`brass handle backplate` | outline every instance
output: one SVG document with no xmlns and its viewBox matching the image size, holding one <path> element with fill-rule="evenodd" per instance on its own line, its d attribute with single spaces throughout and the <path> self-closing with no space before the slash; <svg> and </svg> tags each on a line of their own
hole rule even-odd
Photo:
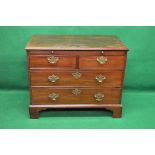
<svg viewBox="0 0 155 155">
<path fill-rule="evenodd" d="M 72 94 L 76 95 L 77 97 L 77 95 L 81 94 L 82 91 L 81 90 L 76 88 L 77 89 L 72 90 Z"/>
<path fill-rule="evenodd" d="M 72 73 L 72 74 L 75 79 L 80 79 L 82 75 L 81 73 L 77 71 L 78 72 Z"/>
<path fill-rule="evenodd" d="M 105 76 L 101 75 L 97 75 L 96 78 L 97 82 L 101 83 L 107 78 Z"/>
<path fill-rule="evenodd" d="M 104 94 L 100 93 L 98 93 L 94 95 L 95 100 L 99 102 L 103 100 L 104 98 Z"/>
<path fill-rule="evenodd" d="M 56 64 L 58 62 L 59 58 L 54 56 L 50 56 L 49 58 L 48 56 L 48 62 L 52 64 Z"/>
<path fill-rule="evenodd" d="M 51 93 L 53 94 L 49 94 L 48 96 L 50 100 L 55 101 L 59 98 L 60 95 L 55 93 Z"/>
<path fill-rule="evenodd" d="M 49 82 L 50 82 L 54 83 L 60 79 L 59 77 L 55 75 L 50 75 L 52 76 L 48 76 L 48 78 Z"/>
<path fill-rule="evenodd" d="M 100 64 L 105 64 L 107 61 L 107 57 L 101 56 L 99 57 L 97 57 L 97 62 Z"/>
</svg>

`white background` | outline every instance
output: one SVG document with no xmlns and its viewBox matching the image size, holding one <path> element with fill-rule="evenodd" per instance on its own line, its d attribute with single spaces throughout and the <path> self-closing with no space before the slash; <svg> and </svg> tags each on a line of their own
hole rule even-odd
<svg viewBox="0 0 155 155">
<path fill-rule="evenodd" d="M 11 0 L 0 0 L 0 24 L 5 26 L 6 25 L 34 25 L 38 26 L 43 25 L 43 26 L 47 25 L 52 26 L 50 25 L 56 26 L 60 25 L 61 26 L 66 25 L 73 26 L 71 25 L 77 26 L 84 25 L 93 26 L 98 25 L 96 26 L 108 25 L 106 26 L 113 25 L 125 25 L 129 26 L 136 25 L 154 25 L 155 19 L 154 15 L 155 13 L 155 9 L 154 0 Z"/>
<path fill-rule="evenodd" d="M 72 130 L 62 130 L 57 130 L 1 130 L 0 135 L 0 154 L 3 155 L 31 155 L 29 154 L 36 155 L 50 154 L 57 155 L 107 155 L 111 154 L 126 155 L 155 155 L 155 132 L 152 130 L 98 130 L 80 130 L 76 129 Z"/>
<path fill-rule="evenodd" d="M 43 26 L 147 26 L 155 26 L 155 5 L 153 0 L 106 0 L 56 0 L 0 0 L 0 26 L 32 26 L 30 25 Z M 128 154 L 132 155 L 136 154 L 145 155 L 155 155 L 155 130 L 80 130 L 38 130 L 0 130 L 0 155 L 37 155 L 49 154 L 56 155 L 104 155 L 115 154 L 124 155 Z"/>
</svg>

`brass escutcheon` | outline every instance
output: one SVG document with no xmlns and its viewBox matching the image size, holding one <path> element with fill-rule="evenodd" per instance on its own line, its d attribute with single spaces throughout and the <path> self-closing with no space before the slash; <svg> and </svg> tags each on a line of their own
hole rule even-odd
<svg viewBox="0 0 155 155">
<path fill-rule="evenodd" d="M 76 88 L 77 89 L 72 90 L 72 93 L 77 96 L 78 95 L 82 92 L 80 89 Z"/>
<path fill-rule="evenodd" d="M 80 79 L 82 75 L 81 73 L 77 71 L 78 72 L 72 73 L 72 74 L 75 79 Z"/>
<path fill-rule="evenodd" d="M 107 61 L 107 57 L 101 56 L 99 57 L 97 57 L 97 62 L 100 64 L 105 64 Z"/>
<path fill-rule="evenodd" d="M 50 56 L 49 58 L 48 56 L 48 62 L 52 64 L 56 64 L 58 62 L 59 58 L 54 56 Z"/>
<path fill-rule="evenodd" d="M 96 78 L 97 82 L 101 83 L 107 78 L 105 76 L 101 75 L 97 75 Z"/>
<path fill-rule="evenodd" d="M 50 75 L 52 76 L 48 76 L 48 81 L 54 83 L 60 79 L 57 75 Z"/>
</svg>

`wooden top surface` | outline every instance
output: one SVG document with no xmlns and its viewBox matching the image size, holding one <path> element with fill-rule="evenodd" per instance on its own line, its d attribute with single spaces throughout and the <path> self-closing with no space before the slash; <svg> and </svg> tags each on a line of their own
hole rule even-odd
<svg viewBox="0 0 155 155">
<path fill-rule="evenodd" d="M 34 35 L 30 40 L 25 49 L 30 50 L 30 49 L 35 50 L 128 50 L 128 48 L 121 42 L 117 36 L 93 35 L 89 36 L 83 35 Z"/>
</svg>

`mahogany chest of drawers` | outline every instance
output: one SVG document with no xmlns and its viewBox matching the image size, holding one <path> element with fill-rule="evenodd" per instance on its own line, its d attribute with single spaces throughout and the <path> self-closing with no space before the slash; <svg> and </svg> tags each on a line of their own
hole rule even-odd
<svg viewBox="0 0 155 155">
<path fill-rule="evenodd" d="M 30 88 L 30 105 L 29 110 L 31 118 L 39 118 L 39 112 L 51 108 L 100 108 L 109 110 L 113 112 L 113 117 L 116 118 L 121 117 L 122 109 L 121 100 L 125 67 L 126 63 L 126 59 L 128 48 L 115 36 L 100 36 L 102 35 L 94 36 L 77 36 L 41 35 L 34 35 L 29 42 L 26 47 L 28 64 L 28 68 Z"/>
</svg>

